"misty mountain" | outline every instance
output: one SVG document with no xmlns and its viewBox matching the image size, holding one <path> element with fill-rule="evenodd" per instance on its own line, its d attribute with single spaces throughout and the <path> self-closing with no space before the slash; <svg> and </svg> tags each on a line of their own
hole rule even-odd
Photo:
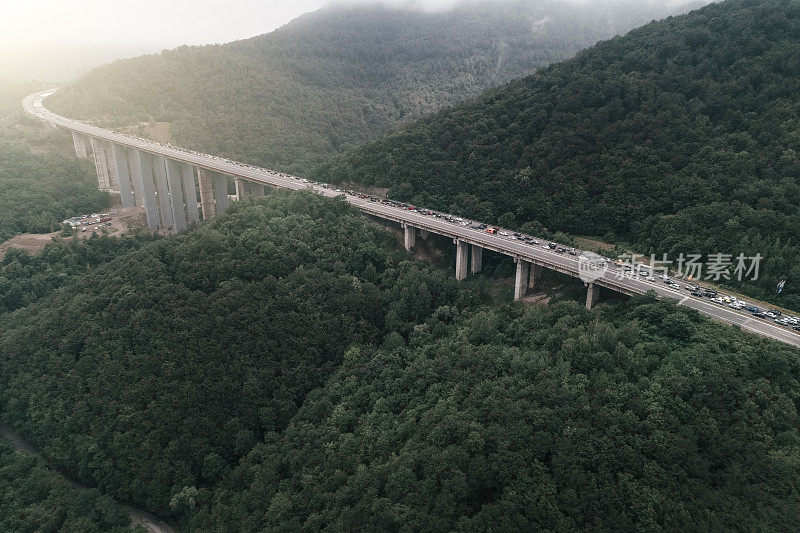
<svg viewBox="0 0 800 533">
<path fill-rule="evenodd" d="M 95 68 L 116 60 L 153 52 L 162 49 L 157 46 L 135 45 L 114 45 L 105 43 L 81 44 L 70 44 L 60 43 L 56 44 L 17 46 L 0 46 L 0 78 L 18 82 L 28 82 L 32 81 L 65 83 L 71 82 Z"/>
<path fill-rule="evenodd" d="M 332 181 L 355 181 L 392 188 L 391 193 L 400 199 L 510 226 L 535 223 L 572 234 L 597 236 L 612 242 L 635 243 L 644 254 L 741 253 L 764 255 L 758 282 L 738 284 L 736 289 L 789 306 L 800 306 L 800 192 L 797 138 L 800 97 L 800 6 L 797 2 L 728 0 L 682 16 L 651 24 L 583 52 L 571 60 L 550 67 L 366 145 L 322 167 L 317 176 Z M 784 278 L 791 289 L 775 296 L 775 285 Z"/>
<path fill-rule="evenodd" d="M 223 45 L 178 48 L 155 55 L 120 61 L 93 71 L 52 98 L 49 104 L 55 111 L 116 127 L 134 126 L 141 121 L 171 123 L 171 140 L 183 145 L 299 174 L 332 155 L 395 128 L 405 122 L 477 94 L 490 87 L 531 72 L 544 65 L 572 56 L 584 47 L 671 12 L 676 9 L 637 0 L 610 0 L 583 5 L 553 0 L 529 1 L 518 0 L 466 3 L 449 10 L 430 12 L 377 5 L 334 5 L 303 16 L 272 33 Z"/>
</svg>

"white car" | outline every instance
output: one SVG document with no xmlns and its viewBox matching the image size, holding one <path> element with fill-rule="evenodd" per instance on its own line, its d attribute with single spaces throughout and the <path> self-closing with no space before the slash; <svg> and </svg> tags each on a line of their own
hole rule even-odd
<svg viewBox="0 0 800 533">
<path fill-rule="evenodd" d="M 656 278 L 652 276 L 649 276 L 645 279 L 648 279 L 646 280 L 652 282 L 656 281 Z"/>
<path fill-rule="evenodd" d="M 502 231 L 501 231 L 498 233 L 502 236 L 507 236 L 509 235 L 508 232 Z"/>
</svg>

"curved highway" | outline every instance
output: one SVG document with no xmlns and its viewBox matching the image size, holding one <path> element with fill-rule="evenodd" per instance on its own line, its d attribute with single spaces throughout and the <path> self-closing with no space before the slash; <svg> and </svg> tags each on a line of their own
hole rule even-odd
<svg viewBox="0 0 800 533">
<path fill-rule="evenodd" d="M 76 132 L 197 166 L 206 169 L 260 184 L 296 190 L 311 189 L 325 196 L 340 196 L 365 213 L 448 237 L 523 260 L 579 278 L 579 257 L 551 250 L 545 243 L 533 244 L 514 238 L 512 231 L 499 231 L 494 234 L 463 224 L 459 218 L 425 213 L 430 211 L 397 206 L 395 202 L 377 202 L 361 195 L 349 194 L 334 187 L 224 158 L 175 147 L 98 127 L 87 123 L 62 117 L 48 111 L 41 102 L 57 89 L 50 89 L 26 97 L 22 103 L 26 111 L 51 124 Z M 651 281 L 632 275 L 625 275 L 621 269 L 609 264 L 609 268 L 598 274 L 597 285 L 630 295 L 654 291 L 658 296 L 676 299 L 682 305 L 690 307 L 717 320 L 800 348 L 800 334 L 790 329 L 752 316 L 741 311 L 715 304 L 705 299 L 692 296 L 685 290 L 673 288 L 658 281 Z"/>
</svg>

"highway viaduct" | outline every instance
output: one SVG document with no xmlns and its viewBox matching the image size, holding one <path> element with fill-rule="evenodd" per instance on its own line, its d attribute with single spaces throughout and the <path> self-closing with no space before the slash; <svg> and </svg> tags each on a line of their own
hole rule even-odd
<svg viewBox="0 0 800 533">
<path fill-rule="evenodd" d="M 327 185 L 314 183 L 304 179 L 211 155 L 183 149 L 102 128 L 83 122 L 62 117 L 47 110 L 41 102 L 56 90 L 50 89 L 26 97 L 22 103 L 25 110 L 51 125 L 71 132 L 77 158 L 93 157 L 97 171 L 99 188 L 119 192 L 123 207 L 144 206 L 149 230 L 166 229 L 178 233 L 200 219 L 210 219 L 229 207 L 229 178 L 234 181 L 236 198 L 263 195 L 266 186 L 296 190 L 311 189 L 324 196 L 341 196 L 342 192 Z M 514 300 L 522 298 L 538 281 L 544 268 L 582 279 L 587 289 L 586 306 L 589 310 L 598 302 L 602 287 L 628 296 L 653 291 L 660 297 L 671 298 L 717 320 L 800 348 L 800 335 L 790 330 L 690 295 L 668 286 L 624 273 L 613 265 L 592 273 L 589 280 L 582 270 L 579 258 L 498 233 L 494 234 L 446 219 L 344 193 L 346 200 L 364 213 L 400 224 L 403 230 L 406 250 L 414 249 L 417 235 L 437 234 L 451 239 L 456 247 L 455 275 L 460 281 L 482 269 L 483 249 L 512 257 L 516 265 Z"/>
</svg>

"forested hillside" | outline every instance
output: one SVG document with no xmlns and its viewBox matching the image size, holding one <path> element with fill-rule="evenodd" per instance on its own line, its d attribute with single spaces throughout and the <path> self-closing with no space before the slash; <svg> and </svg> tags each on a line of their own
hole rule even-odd
<svg viewBox="0 0 800 533">
<path fill-rule="evenodd" d="M 575 302 L 540 308 L 505 307 L 464 312 L 448 307 L 440 308 L 403 343 L 352 349 L 326 385 L 312 393 L 284 433 L 269 433 L 214 493 L 210 509 L 197 514 L 193 524 L 200 529 L 276 530 L 459 531 L 515 531 L 796 530 L 800 525 L 797 498 L 800 450 L 797 409 L 800 373 L 799 352 L 700 319 L 694 312 L 644 296 L 591 314 Z"/>
<path fill-rule="evenodd" d="M 285 171 L 303 173 L 330 156 L 427 113 L 479 94 L 482 90 L 534 71 L 540 66 L 572 56 L 582 48 L 678 10 L 655 1 L 611 0 L 581 4 L 552 0 L 502 0 L 485 2 L 466 2 L 451 10 L 432 12 L 372 5 L 336 4 L 301 17 L 272 33 L 219 46 L 185 47 L 115 63 L 96 70 L 48 100 L 48 107 L 71 117 L 91 119 L 114 127 L 135 126 L 141 121 L 169 121 L 175 143 Z"/>
<path fill-rule="evenodd" d="M 728 0 L 685 15 L 653 23 L 580 53 L 576 58 L 550 67 L 359 148 L 322 167 L 316 174 L 321 179 L 351 180 L 391 187 L 394 197 L 510 225 L 536 220 L 554 230 L 634 242 L 644 253 L 761 253 L 766 256 L 759 284 L 747 283 L 740 289 L 764 298 L 774 294 L 777 281 L 789 279 L 782 302 L 800 309 L 800 159 L 797 154 L 800 123 L 800 4 L 796 2 Z"/>
<path fill-rule="evenodd" d="M 49 470 L 40 458 L 26 455 L 21 452 L 16 452 L 0 437 L 0 524 L 0 530 L 20 532 L 37 531 L 110 532 L 131 531 L 129 514 L 109 498 L 100 494 L 96 489 L 80 489 L 71 487 L 66 479 Z"/>
<path fill-rule="evenodd" d="M 20 309 L 0 316 L 0 416 L 20 429 L 55 465 L 114 497 L 139 502 L 189 530 L 515 530 L 790 529 L 800 528 L 796 496 L 800 488 L 799 351 L 705 320 L 694 311 L 645 296 L 589 311 L 569 300 L 543 307 L 488 303 L 475 278 L 459 285 L 451 274 L 409 260 L 393 238 L 342 202 L 310 194 L 274 191 L 265 198 L 233 204 L 228 212 L 185 234 L 143 243 L 112 261 L 97 260 L 97 266 Z M 73 251 L 61 246 L 51 250 L 55 269 L 71 273 Z M 116 239 L 87 241 L 97 254 Z"/>
<path fill-rule="evenodd" d="M 346 350 L 355 344 L 381 344 L 387 336 L 406 335 L 440 306 L 458 305 L 455 278 L 403 260 L 404 255 L 387 233 L 365 221 L 343 202 L 326 201 L 313 195 L 275 193 L 261 206 L 236 204 L 228 214 L 185 236 L 151 243 L 100 266 L 23 309 L 0 316 L 0 418 L 16 426 L 57 467 L 123 501 L 133 500 L 163 514 L 182 509 L 191 493 L 181 492 L 184 486 L 209 490 L 268 432 L 283 430 L 310 390 L 322 384 L 339 365 Z"/>
<path fill-rule="evenodd" d="M 37 89 L 36 85 L 5 82 L 0 79 L 0 243 L 16 234 L 25 232 L 44 233 L 57 230 L 64 218 L 78 214 L 89 213 L 103 208 L 110 204 L 109 194 L 98 190 L 93 165 L 87 161 L 77 160 L 66 151 L 66 137 L 50 129 L 42 129 L 20 108 L 23 97 Z"/>
</svg>

